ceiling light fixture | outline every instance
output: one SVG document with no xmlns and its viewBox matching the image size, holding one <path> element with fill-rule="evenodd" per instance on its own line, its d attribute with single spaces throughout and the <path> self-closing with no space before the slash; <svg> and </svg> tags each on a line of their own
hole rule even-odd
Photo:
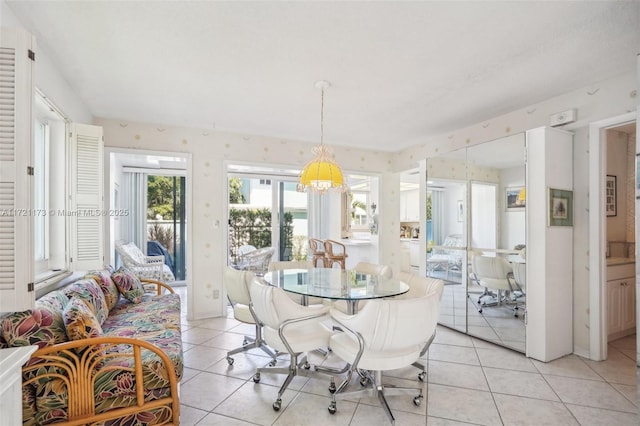
<svg viewBox="0 0 640 426">
<path fill-rule="evenodd" d="M 312 149 L 315 157 L 305 165 L 300 175 L 300 181 L 296 189 L 302 192 L 308 190 L 322 194 L 332 188 L 344 191 L 346 187 L 341 169 L 334 160 L 331 149 L 323 144 L 324 109 L 324 92 L 331 84 L 326 81 L 319 81 L 315 83 L 315 87 L 321 90 L 320 145 L 316 146 Z"/>
</svg>

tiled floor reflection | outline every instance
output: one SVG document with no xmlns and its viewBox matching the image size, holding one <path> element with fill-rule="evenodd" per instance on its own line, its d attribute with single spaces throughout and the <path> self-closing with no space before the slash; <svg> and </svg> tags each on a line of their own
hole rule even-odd
<svg viewBox="0 0 640 426">
<path fill-rule="evenodd" d="M 436 338 L 426 358 L 428 376 L 425 382 L 425 400 L 419 409 L 412 404 L 410 395 L 389 397 L 390 403 L 399 425 L 638 425 L 635 335 L 610 343 L 608 361 L 594 362 L 572 355 L 547 363 L 531 360 L 518 353 L 440 326 Z M 226 350 L 241 345 L 244 334 L 252 330 L 229 317 L 194 321 L 186 321 L 186 306 L 183 306 L 183 337 L 185 353 L 185 373 L 180 388 L 181 410 L 181 425 L 384 425 L 388 423 L 380 405 L 369 398 L 339 401 L 337 414 L 331 416 L 327 409 L 330 399 L 327 389 L 328 379 L 323 376 L 295 379 L 284 396 L 281 411 L 275 412 L 271 407 L 284 376 L 264 376 L 259 385 L 251 380 L 255 368 L 266 364 L 269 360 L 257 351 L 236 355 L 233 367 L 226 362 Z M 411 367 L 386 374 L 390 382 L 417 385 L 417 370 Z M 310 359 L 316 363 L 337 364 L 338 360 L 313 354 Z M 177 291 L 186 303 L 186 287 L 178 287 Z"/>
</svg>

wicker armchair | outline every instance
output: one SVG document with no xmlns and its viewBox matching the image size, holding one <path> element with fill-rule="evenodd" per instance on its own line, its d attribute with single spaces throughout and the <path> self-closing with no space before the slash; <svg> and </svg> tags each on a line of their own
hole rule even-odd
<svg viewBox="0 0 640 426">
<path fill-rule="evenodd" d="M 172 271 L 165 263 L 164 256 L 147 256 L 132 242 L 125 244 L 123 240 L 116 242 L 116 249 L 125 267 L 141 278 L 147 278 L 167 282 L 175 281 L 175 277 Z"/>
<path fill-rule="evenodd" d="M 258 275 L 263 275 L 268 270 L 268 266 L 275 252 L 275 248 L 271 247 L 266 247 L 250 251 L 240 257 L 235 269 L 251 271 Z"/>
</svg>

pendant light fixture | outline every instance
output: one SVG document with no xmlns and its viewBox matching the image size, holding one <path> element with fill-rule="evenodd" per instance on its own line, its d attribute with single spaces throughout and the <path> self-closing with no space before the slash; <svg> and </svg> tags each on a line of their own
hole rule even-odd
<svg viewBox="0 0 640 426">
<path fill-rule="evenodd" d="M 330 189 L 346 190 L 343 174 L 338 164 L 334 161 L 331 149 L 323 144 L 324 108 L 324 92 L 331 84 L 326 81 L 319 81 L 315 83 L 315 87 L 321 90 L 320 142 L 320 145 L 314 147 L 312 151 L 315 157 L 305 165 L 300 175 L 300 181 L 297 187 L 299 191 L 303 192 L 307 190 L 323 194 Z"/>
</svg>

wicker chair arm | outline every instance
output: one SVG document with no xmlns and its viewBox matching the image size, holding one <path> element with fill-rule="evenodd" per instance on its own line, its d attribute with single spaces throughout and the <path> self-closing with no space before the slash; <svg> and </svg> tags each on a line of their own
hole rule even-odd
<svg viewBox="0 0 640 426">
<path fill-rule="evenodd" d="M 174 289 L 170 286 L 164 282 L 152 279 L 146 278 L 141 278 L 140 280 L 143 285 L 145 289 L 145 292 L 150 292 L 148 293 L 154 292 L 158 295 L 162 295 L 163 289 L 170 293 L 175 293 Z"/>
<path fill-rule="evenodd" d="M 162 407 L 171 413 L 173 424 L 179 424 L 180 405 L 178 395 L 178 383 L 174 365 L 166 354 L 153 344 L 141 340 L 122 337 L 99 337 L 66 342 L 39 349 L 32 356 L 32 360 L 38 360 L 23 367 L 24 380 L 23 387 L 49 379 L 62 381 L 66 389 L 68 398 L 68 417 L 66 422 L 56 423 L 58 425 L 81 425 L 99 423 Z M 100 413 L 95 413 L 94 390 L 94 383 L 101 374 L 119 370 L 127 371 L 135 376 L 135 382 L 143 384 L 143 386 L 136 386 L 135 405 L 118 408 Z M 155 400 L 145 402 L 142 357 L 142 349 L 151 351 L 156 355 L 166 371 L 171 395 Z M 105 366 L 104 362 L 114 358 L 121 359 L 133 359 L 133 368 L 110 365 Z M 107 348 L 119 346 L 120 351 L 108 353 Z M 122 351 L 126 347 L 131 350 Z"/>
</svg>

